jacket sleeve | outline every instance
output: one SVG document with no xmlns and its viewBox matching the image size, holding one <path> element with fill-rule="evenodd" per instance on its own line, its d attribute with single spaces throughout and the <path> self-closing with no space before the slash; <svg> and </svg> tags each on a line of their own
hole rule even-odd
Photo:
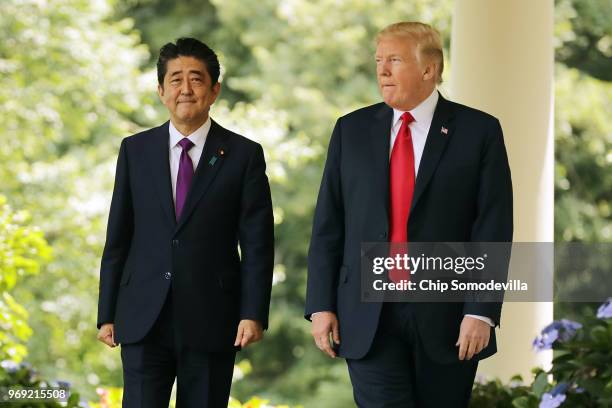
<svg viewBox="0 0 612 408">
<path fill-rule="evenodd" d="M 305 318 L 310 319 L 313 312 L 326 311 L 336 312 L 336 292 L 339 270 L 342 263 L 344 240 L 344 208 L 341 184 L 341 120 L 338 120 L 332 133 L 314 215 L 313 225 L 308 257 L 308 269 Z"/>
<path fill-rule="evenodd" d="M 106 240 L 101 261 L 97 325 L 99 329 L 102 324 L 114 322 L 115 309 L 121 276 L 130 246 L 133 232 L 133 210 L 129 178 L 128 162 L 125 138 L 121 144 L 117 163 L 113 193 L 107 228 Z"/>
<path fill-rule="evenodd" d="M 268 326 L 268 320 L 274 261 L 274 226 L 271 194 L 268 179 L 265 172 L 266 166 L 263 150 L 260 145 L 256 145 L 250 158 L 243 182 L 239 226 L 239 241 L 241 253 L 241 303 L 240 318 L 260 321 L 265 330 Z"/>
<path fill-rule="evenodd" d="M 481 166 L 477 202 L 477 215 L 472 227 L 471 242 L 512 242 L 513 230 L 513 197 L 511 175 L 501 127 L 498 119 L 492 119 L 489 123 L 481 157 Z M 464 314 L 473 314 L 491 318 L 499 326 L 502 302 L 483 302 L 469 301 L 464 303 Z M 496 268 L 502 268 L 494 272 L 497 279 L 507 277 L 510 248 L 510 243 L 504 253 L 495 260 Z"/>
</svg>

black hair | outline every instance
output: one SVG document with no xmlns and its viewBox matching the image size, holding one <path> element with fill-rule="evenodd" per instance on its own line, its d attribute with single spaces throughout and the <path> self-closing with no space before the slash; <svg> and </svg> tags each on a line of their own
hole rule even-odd
<svg viewBox="0 0 612 408">
<path fill-rule="evenodd" d="M 212 49 L 202 42 L 193 38 L 178 38 L 175 43 L 170 42 L 161 47 L 157 64 L 157 70 L 158 82 L 162 87 L 167 68 L 168 61 L 182 56 L 188 56 L 193 57 L 203 62 L 211 79 L 211 85 L 217 84 L 220 73 L 220 66 L 217 55 Z"/>
</svg>

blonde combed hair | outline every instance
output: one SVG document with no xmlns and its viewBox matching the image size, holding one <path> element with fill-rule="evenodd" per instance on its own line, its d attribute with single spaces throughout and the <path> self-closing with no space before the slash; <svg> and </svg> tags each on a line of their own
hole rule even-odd
<svg viewBox="0 0 612 408">
<path fill-rule="evenodd" d="M 383 38 L 388 36 L 401 37 L 408 37 L 415 42 L 417 49 L 417 57 L 422 58 L 433 59 L 437 64 L 437 76 L 436 81 L 439 85 L 442 81 L 442 74 L 444 67 L 444 61 L 442 43 L 439 32 L 429 25 L 424 23 L 416 22 L 398 22 L 390 25 L 381 30 L 378 34 L 376 40 L 377 44 Z"/>
</svg>

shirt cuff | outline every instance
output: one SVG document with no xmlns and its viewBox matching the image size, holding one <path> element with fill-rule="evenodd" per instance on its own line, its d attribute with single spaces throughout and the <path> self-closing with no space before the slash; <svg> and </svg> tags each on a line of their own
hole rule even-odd
<svg viewBox="0 0 612 408">
<path fill-rule="evenodd" d="M 467 316 L 475 318 L 483 321 L 490 325 L 491 327 L 495 327 L 495 325 L 491 318 L 483 316 L 471 314 L 465 314 L 465 316 Z"/>
</svg>

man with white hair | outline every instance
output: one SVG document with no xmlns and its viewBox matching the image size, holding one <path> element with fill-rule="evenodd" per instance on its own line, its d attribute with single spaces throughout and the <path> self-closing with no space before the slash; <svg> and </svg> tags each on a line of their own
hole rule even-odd
<svg viewBox="0 0 612 408">
<path fill-rule="evenodd" d="M 413 22 L 402 22 L 387 27 L 378 34 L 376 54 L 377 79 L 384 102 L 363 108 L 339 118 L 332 134 L 315 213 L 308 260 L 308 280 L 305 317 L 312 320 L 312 332 L 316 345 L 329 356 L 346 358 L 357 405 L 361 407 L 467 407 L 478 362 L 496 352 L 494 327 L 500 323 L 501 303 L 472 302 L 420 303 L 365 302 L 361 300 L 360 272 L 361 244 L 367 242 L 511 242 L 513 230 L 511 176 L 499 120 L 488 114 L 447 100 L 437 92 L 443 69 L 443 52 L 439 34 L 429 25 Z"/>
</svg>

